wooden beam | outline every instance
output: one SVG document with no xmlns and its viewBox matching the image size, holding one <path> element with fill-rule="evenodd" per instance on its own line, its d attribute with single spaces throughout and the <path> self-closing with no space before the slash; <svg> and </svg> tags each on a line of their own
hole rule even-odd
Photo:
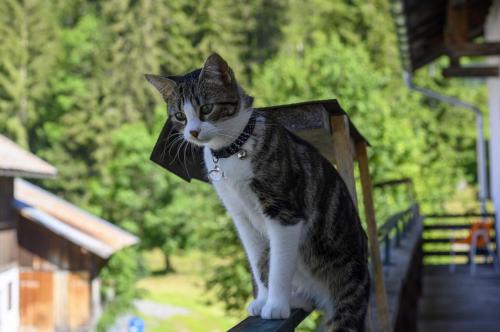
<svg viewBox="0 0 500 332">
<path fill-rule="evenodd" d="M 330 122 L 332 129 L 332 137 L 334 145 L 335 162 L 336 162 L 338 172 L 339 172 L 347 187 L 356 206 L 357 206 L 357 199 L 354 174 L 354 168 L 353 155 L 354 157 L 353 145 L 349 131 L 349 121 L 346 115 L 339 116 L 330 116 Z"/>
<path fill-rule="evenodd" d="M 301 309 L 292 309 L 289 319 L 263 319 L 258 316 L 251 316 L 247 318 L 232 328 L 227 331 L 229 332 L 264 332 L 262 331 L 271 332 L 287 332 L 294 331 L 297 326 L 310 314 Z"/>
<path fill-rule="evenodd" d="M 466 0 L 448 0 L 448 4 L 446 22 L 444 37 L 446 45 L 461 45 L 467 42 L 468 24 L 468 20 L 466 4 Z"/>
<path fill-rule="evenodd" d="M 486 42 L 484 43 L 467 43 L 460 45 L 449 45 L 447 48 L 447 54 L 452 57 L 475 56 L 483 56 L 500 55 L 500 42 Z"/>
<path fill-rule="evenodd" d="M 11 223 L 15 221 L 15 215 L 14 210 L 12 206 L 12 202 L 14 195 L 14 179 L 11 177 L 4 177 L 0 176 L 0 223 Z"/>
<path fill-rule="evenodd" d="M 369 170 L 366 144 L 360 141 L 356 146 L 356 151 L 360 174 L 363 198 L 366 220 L 367 229 L 371 261 L 374 273 L 375 289 L 375 296 L 377 311 L 377 316 L 380 327 L 379 331 L 392 331 L 391 327 L 387 295 L 385 288 L 383 268 L 379 250 L 378 236 L 372 192 L 371 180 Z"/>
<path fill-rule="evenodd" d="M 496 66 L 482 67 L 478 67 L 448 67 L 443 70 L 443 75 L 446 77 L 495 77 L 499 76 L 499 68 Z"/>
</svg>

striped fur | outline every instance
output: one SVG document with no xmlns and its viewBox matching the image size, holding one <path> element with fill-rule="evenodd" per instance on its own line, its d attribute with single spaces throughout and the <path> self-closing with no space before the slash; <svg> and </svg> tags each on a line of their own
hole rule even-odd
<svg viewBox="0 0 500 332">
<path fill-rule="evenodd" d="M 218 164 L 225 173 L 225 178 L 212 184 L 233 219 L 248 256 L 257 286 L 257 297 L 249 308 L 250 313 L 265 318 L 287 318 L 292 307 L 324 309 L 326 318 L 324 326 L 326 331 L 364 331 L 370 286 L 367 262 L 367 240 L 354 204 L 345 185 L 336 169 L 310 144 L 287 130 L 267 114 L 258 114 L 256 127 L 252 136 L 242 147 L 248 152 L 248 157 L 242 161 L 235 156 L 219 160 Z M 187 120 L 177 122 L 185 141 L 205 147 L 204 153 L 207 170 L 213 169 L 214 163 L 210 150 L 227 146 L 243 129 L 252 113 L 251 100 L 237 84 L 231 70 L 220 56 L 213 55 L 207 59 L 203 69 L 175 79 L 175 84 L 166 81 L 152 82 L 163 94 L 168 103 L 170 116 L 178 112 L 184 112 Z M 201 110 L 204 104 L 216 105 L 211 108 L 213 114 L 203 115 Z M 223 104 L 228 102 L 237 104 L 237 110 L 221 110 Z M 198 138 L 189 134 L 194 130 L 199 131 Z"/>
</svg>

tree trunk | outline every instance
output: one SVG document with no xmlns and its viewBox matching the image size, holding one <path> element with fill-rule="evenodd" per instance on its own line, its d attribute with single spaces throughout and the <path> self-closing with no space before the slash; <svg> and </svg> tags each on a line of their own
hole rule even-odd
<svg viewBox="0 0 500 332">
<path fill-rule="evenodd" d="M 164 252 L 165 266 L 165 273 L 168 273 L 175 272 L 175 270 L 172 264 L 170 259 L 170 255 L 165 253 Z"/>
</svg>

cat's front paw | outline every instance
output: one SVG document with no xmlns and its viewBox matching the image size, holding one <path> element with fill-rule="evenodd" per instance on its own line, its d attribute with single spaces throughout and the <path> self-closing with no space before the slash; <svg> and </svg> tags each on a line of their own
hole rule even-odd
<svg viewBox="0 0 500 332">
<path fill-rule="evenodd" d="M 264 297 L 260 298 L 258 298 L 253 300 L 249 305 L 247 309 L 248 313 L 252 316 L 257 316 L 261 315 L 262 308 L 263 308 L 266 302 L 266 298 Z"/>
<path fill-rule="evenodd" d="M 282 301 L 278 301 L 268 300 L 262 309 L 261 314 L 261 318 L 266 319 L 287 319 L 290 315 L 290 306 L 288 302 Z"/>
</svg>

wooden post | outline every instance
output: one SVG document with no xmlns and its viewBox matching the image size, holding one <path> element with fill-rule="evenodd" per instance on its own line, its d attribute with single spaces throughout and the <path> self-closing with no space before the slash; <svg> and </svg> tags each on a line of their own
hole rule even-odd
<svg viewBox="0 0 500 332">
<path fill-rule="evenodd" d="M 12 204 L 12 200 L 14 196 L 14 179 L 11 177 L 4 177 L 0 176 L 0 223 L 14 223 L 14 211 L 11 205 Z"/>
<path fill-rule="evenodd" d="M 353 158 L 354 154 L 352 150 L 353 145 L 351 139 L 349 131 L 349 121 L 346 115 L 339 116 L 333 116 L 330 118 L 330 122 L 332 129 L 332 137 L 335 148 L 334 152 L 337 169 L 346 184 L 355 205 L 357 206 L 357 200 L 355 183 Z"/>
<path fill-rule="evenodd" d="M 369 245 L 371 260 L 374 274 L 376 303 L 377 307 L 377 315 L 380 326 L 380 331 L 385 332 L 390 331 L 390 320 L 388 304 L 384 281 L 383 269 L 379 249 L 376 220 L 375 219 L 375 213 L 372 195 L 371 181 L 369 171 L 367 151 L 365 142 L 358 142 L 356 145 L 357 158 L 359 166 L 364 206 L 366 218 Z"/>
</svg>

